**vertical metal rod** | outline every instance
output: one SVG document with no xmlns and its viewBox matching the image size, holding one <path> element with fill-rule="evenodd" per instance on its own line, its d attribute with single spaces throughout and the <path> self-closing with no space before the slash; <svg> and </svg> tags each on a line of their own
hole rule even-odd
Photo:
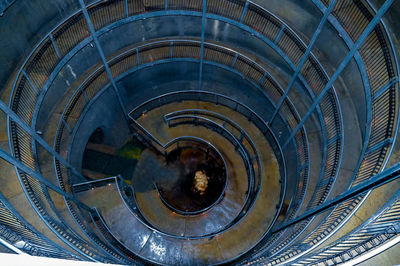
<svg viewBox="0 0 400 266">
<path fill-rule="evenodd" d="M 59 58 L 61 59 L 62 58 L 57 45 L 52 34 L 50 32 L 49 37 L 55 50 L 56 54 L 58 57 Z"/>
<path fill-rule="evenodd" d="M 233 61 L 232 66 L 233 68 L 236 63 L 238 57 L 238 53 L 236 53 L 236 54 Z"/>
<path fill-rule="evenodd" d="M 62 120 L 67 129 L 67 130 L 71 135 L 72 131 L 68 124 L 63 117 Z"/>
<path fill-rule="evenodd" d="M 283 33 L 286 26 L 283 24 L 281 27 L 281 28 L 274 41 L 275 44 L 278 42 Z"/>
<path fill-rule="evenodd" d="M 265 72 L 265 73 L 261 79 L 260 82 L 262 84 L 267 76 L 268 74 L 268 72 Z"/>
<path fill-rule="evenodd" d="M 80 89 L 83 96 L 86 104 L 89 102 L 89 101 L 86 94 L 85 90 L 82 89 L 82 86 Z"/>
<path fill-rule="evenodd" d="M 126 17 L 129 17 L 129 11 L 128 0 L 125 0 L 125 5 L 126 13 Z"/>
<path fill-rule="evenodd" d="M 335 136 L 331 138 L 331 139 L 327 141 L 327 146 L 328 146 L 335 142 L 343 136 L 340 134 L 339 134 Z"/>
<path fill-rule="evenodd" d="M 97 37 L 96 34 L 95 30 L 89 15 L 87 11 L 86 6 L 84 3 L 84 0 L 79 0 L 83 14 L 90 30 L 93 40 L 100 56 L 102 61 L 108 77 L 111 83 L 117 97 L 117 99 L 126 119 L 126 120 L 129 126 L 130 125 L 129 118 L 127 114 L 120 94 L 117 86 L 113 77 L 101 46 Z"/>
<path fill-rule="evenodd" d="M 249 3 L 249 1 L 246 1 L 242 14 L 241 15 L 240 22 L 241 24 L 243 20 L 247 11 Z"/>
<path fill-rule="evenodd" d="M 165 9 L 168 9 L 168 0 L 165 0 Z"/>
<path fill-rule="evenodd" d="M 374 152 L 379 150 L 383 147 L 391 144 L 394 142 L 392 138 L 387 138 L 389 139 L 384 139 L 384 140 L 379 142 L 372 146 L 367 149 L 366 154 Z"/>
<path fill-rule="evenodd" d="M 170 44 L 170 58 L 173 58 L 173 41 L 171 41 Z"/>
<path fill-rule="evenodd" d="M 38 91 L 33 83 L 26 72 L 23 70 L 22 69 L 22 73 L 26 79 L 33 90 L 35 91 L 36 95 L 39 95 L 39 91 Z"/>
<path fill-rule="evenodd" d="M 372 100 L 374 100 L 378 98 L 386 91 L 391 87 L 397 82 L 398 82 L 398 77 L 395 77 L 393 78 L 382 87 L 373 95 Z"/>
<path fill-rule="evenodd" d="M 200 61 L 199 80 L 199 89 L 201 89 L 202 84 L 203 66 L 204 47 L 205 30 L 206 16 L 206 10 L 207 0 L 203 0 L 202 20 L 201 42 Z"/>
<path fill-rule="evenodd" d="M 314 45 L 326 22 L 328 17 L 332 11 L 336 3 L 336 0 L 332 0 L 329 5 L 322 18 L 310 42 L 295 71 L 290 81 L 275 110 L 268 123 L 272 124 L 273 120 L 275 119 L 276 115 L 286 99 L 298 76 L 303 66 L 307 60 L 309 55 L 311 52 L 312 48 Z"/>
<path fill-rule="evenodd" d="M 319 103 L 332 86 L 336 80 L 353 57 L 356 52 L 364 42 L 365 40 L 374 29 L 376 25 L 380 22 L 380 20 L 395 0 L 386 0 L 385 2 L 367 26 L 363 32 L 337 69 L 314 102 L 306 114 L 292 133 L 282 147 L 283 150 L 286 146 L 292 139 L 304 124 L 311 115 L 315 108 Z"/>
<path fill-rule="evenodd" d="M 30 176 L 31 176 L 57 193 L 67 198 L 68 199 L 73 201 L 80 206 L 86 209 L 86 210 L 90 210 L 90 207 L 89 207 L 77 199 L 72 195 L 64 191 L 57 186 L 53 184 L 42 176 L 42 175 L 32 169 L 28 167 L 20 161 L 18 160 L 2 149 L 0 149 L 0 157 L 22 171 Z"/>
<path fill-rule="evenodd" d="M 47 151 L 55 157 L 61 163 L 68 168 L 76 175 L 80 177 L 82 177 L 82 175 L 71 165 L 59 154 L 52 149 L 47 143 L 46 141 L 42 139 L 39 135 L 14 112 L 2 101 L 0 99 L 0 109 L 4 112 L 16 123 L 23 129 L 36 141 Z"/>
</svg>

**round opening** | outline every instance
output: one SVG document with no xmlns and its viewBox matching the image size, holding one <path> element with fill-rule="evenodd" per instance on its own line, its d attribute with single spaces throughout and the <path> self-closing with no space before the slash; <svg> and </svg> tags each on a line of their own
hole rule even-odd
<svg viewBox="0 0 400 266">
<path fill-rule="evenodd" d="M 166 155 L 168 165 L 179 168 L 179 176 L 172 180 L 159 180 L 156 184 L 157 189 L 164 204 L 174 211 L 181 214 L 190 215 L 198 214 L 209 209 L 221 200 L 226 186 L 226 167 L 223 159 L 213 147 L 205 146 L 199 143 L 193 143 L 184 147 L 177 147 Z"/>
</svg>

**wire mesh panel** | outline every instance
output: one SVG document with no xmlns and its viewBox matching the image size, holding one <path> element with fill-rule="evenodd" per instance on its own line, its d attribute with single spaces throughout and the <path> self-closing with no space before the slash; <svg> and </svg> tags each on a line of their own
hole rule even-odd
<svg viewBox="0 0 400 266">
<path fill-rule="evenodd" d="M 256 82 L 257 83 L 261 80 L 264 75 L 265 71 L 259 66 L 252 61 L 247 58 L 239 56 L 236 61 L 234 68 L 247 77 L 251 80 Z"/>
<path fill-rule="evenodd" d="M 282 34 L 277 43 L 278 47 L 282 49 L 282 50 L 290 59 L 293 63 L 297 66 L 301 59 L 306 49 L 305 48 L 300 42 L 293 34 L 292 32 L 285 28 Z"/>
<path fill-rule="evenodd" d="M 187 44 L 180 42 L 174 42 L 173 53 L 173 57 L 176 58 L 193 58 L 200 59 L 200 43 Z"/>
<path fill-rule="evenodd" d="M 126 17 L 126 11 L 125 0 L 106 0 L 108 1 L 103 1 L 93 6 L 88 8 L 88 12 L 94 27 L 96 31 L 104 26 Z"/>
<path fill-rule="evenodd" d="M 181 9 L 185 10 L 198 11 L 202 11 L 203 1 L 204 0 L 169 0 L 168 3 L 168 9 L 177 10 Z"/>
<path fill-rule="evenodd" d="M 31 124 L 32 119 L 35 106 L 37 100 L 37 96 L 36 92 L 25 77 L 21 76 L 16 84 L 18 84 L 15 91 L 14 96 L 12 100 L 11 108 L 22 120 L 28 124 Z"/>
<path fill-rule="evenodd" d="M 207 0 L 207 4 L 206 9 L 207 13 L 210 13 L 219 15 L 236 20 L 240 20 L 243 9 L 244 9 L 245 1 L 241 0 Z"/>
<path fill-rule="evenodd" d="M 145 46 L 139 49 L 139 60 L 140 64 L 144 64 L 154 62 L 156 61 L 170 58 L 171 50 L 170 45 L 167 41 L 167 43 L 162 43 L 154 45 L 150 47 L 149 46 Z"/>
<path fill-rule="evenodd" d="M 130 70 L 134 68 L 138 65 L 137 50 L 135 49 L 125 54 L 121 56 L 120 56 L 113 60 L 109 63 L 110 68 L 113 78 L 115 78 Z"/>
<path fill-rule="evenodd" d="M 333 10 L 332 14 L 337 18 L 341 25 L 345 27 L 346 31 L 350 33 L 350 37 L 355 41 L 359 38 L 371 19 L 371 14 L 368 18 L 364 15 L 369 13 L 368 12 L 365 7 L 360 1 L 345 0 L 338 1 Z"/>
<path fill-rule="evenodd" d="M 301 70 L 301 73 L 304 78 L 307 82 L 309 86 L 316 96 L 318 96 L 321 92 L 325 86 L 327 82 L 327 78 L 326 77 L 319 67 L 315 67 L 319 65 L 318 64 L 314 58 L 309 56 L 307 60 L 305 62 Z"/>
<path fill-rule="evenodd" d="M 264 80 L 262 86 L 263 84 L 263 88 L 268 94 L 270 99 L 274 102 L 275 106 L 278 104 L 283 94 L 283 92 L 276 84 L 269 75 L 267 75 Z"/>
<path fill-rule="evenodd" d="M 247 11 L 244 16 L 243 23 L 252 28 L 266 37 L 271 40 L 275 40 L 279 33 L 283 24 L 275 18 L 269 14 L 265 12 L 265 10 L 257 6 L 252 3 L 250 3 Z"/>
<path fill-rule="evenodd" d="M 79 12 L 68 20 L 53 32 L 53 37 L 60 53 L 60 56 L 63 57 L 69 52 L 79 43 L 86 38 L 90 36 L 90 32 L 87 23 L 84 18 L 82 12 Z"/>
<path fill-rule="evenodd" d="M 218 47 L 206 45 L 204 47 L 204 60 L 215 62 L 216 62 L 223 65 L 230 66 L 233 64 L 235 56 L 233 52 L 229 52 Z"/>
</svg>

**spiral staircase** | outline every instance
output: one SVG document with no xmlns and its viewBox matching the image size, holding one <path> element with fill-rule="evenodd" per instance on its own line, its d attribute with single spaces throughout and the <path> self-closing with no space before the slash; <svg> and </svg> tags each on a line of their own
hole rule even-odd
<svg viewBox="0 0 400 266">
<path fill-rule="evenodd" d="M 49 1 L 0 0 L 0 7 L 0 122 L 0 252 L 81 261 L 130 265 L 206 265 L 223 264 L 246 265 L 327 265 L 360 263 L 386 265 L 399 264 L 400 218 L 400 145 L 397 140 L 399 113 L 399 68 L 396 54 L 400 49 L 398 23 L 400 2 L 392 0 L 253 0 L 69 0 Z M 205 192 L 195 191 L 194 171 L 208 175 Z"/>
</svg>

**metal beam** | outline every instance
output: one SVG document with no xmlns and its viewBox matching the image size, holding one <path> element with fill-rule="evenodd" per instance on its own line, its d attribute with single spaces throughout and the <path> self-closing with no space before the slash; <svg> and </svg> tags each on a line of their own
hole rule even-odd
<svg viewBox="0 0 400 266">
<path fill-rule="evenodd" d="M 57 56 L 58 56 L 59 60 L 60 59 L 62 58 L 61 53 L 60 53 L 57 45 L 55 41 L 52 33 L 49 33 L 49 37 L 51 41 Z"/>
<path fill-rule="evenodd" d="M 289 94 L 290 90 L 293 86 L 303 66 L 307 60 L 310 53 L 318 37 L 321 32 L 328 17 L 332 11 L 336 3 L 336 0 L 332 0 L 329 5 L 322 18 L 311 40 L 294 73 L 290 81 L 275 110 L 268 123 L 271 124 L 276 116 L 276 115 L 286 99 L 288 94 Z"/>
<path fill-rule="evenodd" d="M 400 163 L 398 163 L 393 166 L 382 172 L 372 177 L 368 180 L 363 182 L 356 186 L 344 192 L 333 199 L 326 202 L 310 210 L 305 212 L 300 216 L 288 222 L 276 229 L 272 231 L 272 234 L 283 230 L 302 221 L 312 217 L 337 205 L 343 202 L 361 194 L 377 188 L 383 185 L 393 181 L 400 178 Z"/>
<path fill-rule="evenodd" d="M 57 186 L 53 184 L 45 178 L 39 173 L 28 167 L 20 161 L 18 160 L 2 149 L 0 149 L 0 157 L 16 167 L 30 176 L 31 176 L 57 193 L 74 202 L 81 207 L 82 207 L 87 210 L 90 210 L 91 208 L 81 202 L 72 195 L 64 191 Z"/>
<path fill-rule="evenodd" d="M 298 125 L 295 129 L 282 147 L 285 148 L 287 145 L 297 133 L 311 115 L 315 108 L 330 89 L 333 85 L 333 84 L 351 60 L 355 54 L 375 27 L 380 21 L 382 17 L 386 12 L 395 0 L 386 0 L 385 2 L 367 26 L 363 32 L 354 45 L 348 53 L 324 88 L 309 109 Z"/>
<path fill-rule="evenodd" d="M 205 31 L 206 15 L 206 10 L 207 0 L 203 0 L 202 19 L 201 38 L 200 64 L 199 77 L 199 89 L 201 89 L 202 84 L 203 66 L 204 48 Z"/>
<path fill-rule="evenodd" d="M 113 77 L 105 56 L 99 41 L 98 40 L 93 24 L 87 11 L 86 6 L 84 2 L 84 0 L 79 0 L 83 14 L 87 23 L 93 40 L 95 44 L 97 50 L 100 56 L 102 61 L 108 77 L 116 94 L 118 101 L 126 119 L 126 120 L 129 126 L 130 125 L 129 118 L 127 114 L 120 94 L 117 86 Z"/>
</svg>

